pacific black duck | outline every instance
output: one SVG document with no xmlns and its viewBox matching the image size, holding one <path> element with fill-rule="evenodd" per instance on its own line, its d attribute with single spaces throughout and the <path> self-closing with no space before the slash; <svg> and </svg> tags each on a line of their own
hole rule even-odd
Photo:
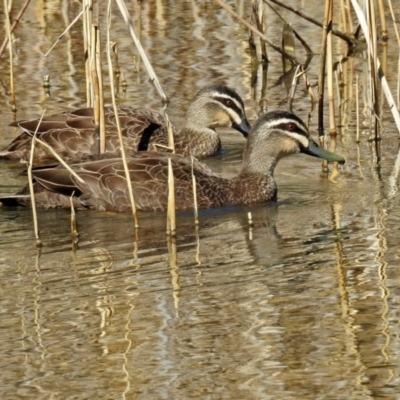
<svg viewBox="0 0 400 400">
<path fill-rule="evenodd" d="M 277 188 L 273 175 L 274 169 L 281 158 L 300 152 L 331 161 L 345 162 L 344 158 L 320 147 L 310 136 L 306 125 L 294 114 L 284 111 L 272 111 L 259 118 L 251 130 L 247 141 L 240 173 L 232 179 L 226 179 L 214 173 L 204 164 L 196 160 L 192 162 L 191 158 L 179 155 L 155 152 L 137 152 L 127 161 L 137 208 L 143 210 L 166 210 L 168 195 L 168 158 L 172 161 L 175 183 L 175 193 L 176 208 L 181 210 L 193 208 L 192 169 L 196 179 L 198 208 L 206 208 L 277 201 Z M 127 187 L 122 160 L 118 158 L 106 158 L 97 160 L 79 163 L 71 165 L 72 169 L 84 180 L 84 184 L 77 181 L 68 170 L 61 166 L 36 169 L 33 173 L 35 180 L 36 205 L 43 207 L 70 207 L 70 200 L 68 196 L 72 196 L 76 207 L 86 209 L 124 211 L 130 208 Z M 0 201 L 7 205 L 26 205 L 30 203 L 29 191 L 25 189 L 19 195 L 2 197 Z"/>
<path fill-rule="evenodd" d="M 250 130 L 250 125 L 246 117 L 243 100 L 234 90 L 222 85 L 213 85 L 205 87 L 198 92 L 192 101 L 187 112 L 185 125 L 180 131 L 174 130 L 174 139 L 176 153 L 198 157 L 204 157 L 216 154 L 221 148 L 221 140 L 214 128 L 221 127 L 231 127 L 239 131 L 246 137 Z M 60 156 L 71 161 L 79 161 L 87 155 L 98 154 L 99 146 L 92 107 L 45 117 L 38 128 L 38 138 L 50 145 Z M 158 113 L 142 107 L 131 107 L 123 106 L 119 108 L 119 113 L 125 148 L 128 154 L 132 151 L 153 149 L 154 144 L 166 146 L 168 142 L 166 125 L 163 116 Z M 31 145 L 31 138 L 37 127 L 39 119 L 20 121 L 12 124 L 20 127 L 23 131 L 19 136 L 0 152 L 0 158 L 19 160 L 29 160 Z M 119 155 L 120 146 L 113 107 L 105 107 L 106 136 L 106 152 Z M 35 149 L 34 162 L 53 159 L 52 153 L 38 143 Z M 162 150 L 161 146 L 156 151 Z"/>
</svg>

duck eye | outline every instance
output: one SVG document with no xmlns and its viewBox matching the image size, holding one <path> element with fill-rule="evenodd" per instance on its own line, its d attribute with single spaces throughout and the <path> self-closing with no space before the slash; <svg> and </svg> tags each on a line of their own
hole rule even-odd
<svg viewBox="0 0 400 400">
<path fill-rule="evenodd" d="M 288 130 L 292 132 L 296 130 L 297 126 L 293 123 L 288 123 L 287 127 L 287 131 Z"/>
<path fill-rule="evenodd" d="M 226 99 L 225 101 L 225 105 L 228 107 L 232 107 L 233 103 L 233 101 L 229 99 Z"/>
</svg>

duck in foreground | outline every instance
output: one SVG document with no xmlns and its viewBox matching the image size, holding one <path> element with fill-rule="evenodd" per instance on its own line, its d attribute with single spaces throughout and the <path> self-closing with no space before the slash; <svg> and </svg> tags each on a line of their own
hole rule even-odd
<svg viewBox="0 0 400 400">
<path fill-rule="evenodd" d="M 218 85 L 211 85 L 205 87 L 198 92 L 192 101 L 187 112 L 185 125 L 180 131 L 174 130 L 175 151 L 180 154 L 198 157 L 204 157 L 216 154 L 221 148 L 221 140 L 214 128 L 221 127 L 231 127 L 239 131 L 246 137 L 250 130 L 250 125 L 246 117 L 243 100 L 234 90 L 226 86 Z M 86 156 L 98 154 L 99 147 L 98 136 L 94 120 L 93 108 L 85 108 L 74 111 L 45 117 L 40 124 L 38 131 L 38 138 L 50 145 L 60 156 L 71 161 L 79 161 Z M 124 139 L 124 145 L 129 155 L 130 151 L 150 150 L 155 144 L 167 146 L 168 142 L 167 128 L 163 116 L 158 113 L 142 107 L 134 107 L 122 106 L 119 110 L 120 122 Z M 39 119 L 16 122 L 12 124 L 20 127 L 23 131 L 18 137 L 0 152 L 0 158 L 19 160 L 29 160 L 32 137 L 39 123 Z M 106 152 L 118 156 L 120 152 L 120 146 L 113 107 L 105 107 Z M 34 154 L 34 162 L 54 159 L 51 152 L 37 143 Z M 156 151 L 163 151 L 161 146 Z"/>
<path fill-rule="evenodd" d="M 171 159 L 175 182 L 175 194 L 176 210 L 193 209 L 193 197 L 192 174 L 196 177 L 197 200 L 199 208 L 206 208 L 277 201 L 277 188 L 273 175 L 274 169 L 280 159 L 292 154 L 303 153 L 330 161 L 345 163 L 344 158 L 320 147 L 310 136 L 307 128 L 303 121 L 294 114 L 284 111 L 273 111 L 267 113 L 256 122 L 249 135 L 244 154 L 240 173 L 229 180 L 214 173 L 203 163 L 179 155 L 154 152 L 138 152 L 127 160 L 136 206 L 140 210 L 163 210 L 167 208 L 168 194 L 168 160 Z M 123 164 L 121 158 L 105 158 L 71 165 L 71 167 L 84 182 L 79 182 L 63 165 L 52 168 L 42 168 L 34 170 L 36 205 L 44 207 L 70 207 L 70 195 L 76 208 L 117 211 L 124 211 L 130 208 L 129 198 Z M 30 203 L 29 191 L 26 189 L 18 195 L 0 198 L 1 202 L 7 205 L 26 205 Z"/>
</svg>

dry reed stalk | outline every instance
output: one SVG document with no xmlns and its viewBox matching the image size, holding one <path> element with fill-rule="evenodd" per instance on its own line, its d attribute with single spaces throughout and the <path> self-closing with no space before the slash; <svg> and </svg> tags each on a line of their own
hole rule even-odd
<svg viewBox="0 0 400 400">
<path fill-rule="evenodd" d="M 306 71 L 302 71 L 301 73 L 298 72 L 302 69 L 300 65 L 298 65 L 295 70 L 292 81 L 287 100 L 287 107 L 289 111 L 293 112 L 293 105 L 294 97 L 298 82 L 298 79 L 301 74 L 305 72 Z"/>
<path fill-rule="evenodd" d="M 34 136 L 32 136 L 32 141 L 39 143 L 40 145 L 44 147 L 51 153 L 53 157 L 57 159 L 77 180 L 82 183 L 86 182 L 76 174 L 71 168 L 55 151 L 50 145 Z"/>
<path fill-rule="evenodd" d="M 151 81 L 153 82 L 162 100 L 163 104 L 168 104 L 168 98 L 163 90 L 156 74 L 137 36 L 133 23 L 126 6 L 124 0 L 115 0 L 120 10 L 125 22 L 128 26 L 131 36 L 137 48 Z"/>
<path fill-rule="evenodd" d="M 22 5 L 20 10 L 10 27 L 10 33 L 12 34 L 16 28 L 22 16 L 30 2 L 30 0 L 26 0 L 24 4 Z M 0 48 L 0 59 L 9 41 L 9 37 L 7 36 L 4 40 L 2 45 Z M 5 8 L 6 12 L 8 11 L 6 7 Z M 11 43 L 10 41 L 10 45 L 11 47 Z"/>
<path fill-rule="evenodd" d="M 392 95 L 387 81 L 385 76 L 380 66 L 380 62 L 378 57 L 376 55 L 376 61 L 378 70 L 378 76 L 380 80 L 382 88 L 384 92 L 390 109 L 394 118 L 397 128 L 400 134 L 400 117 L 399 110 L 396 106 Z M 366 20 L 362 11 L 359 5 L 356 0 L 351 0 L 354 9 L 357 15 L 362 30 L 367 42 L 368 47 L 371 47 L 369 39 L 368 41 L 369 33 L 368 26 Z"/>
<path fill-rule="evenodd" d="M 167 221 L 167 235 L 176 236 L 176 226 L 175 203 L 175 190 L 174 177 L 171 159 L 170 157 L 168 160 L 168 198 Z"/>
<path fill-rule="evenodd" d="M 331 24 L 332 22 L 329 18 L 330 14 L 329 1 L 331 0 L 325 0 L 325 8 L 322 39 L 320 57 L 320 64 L 318 78 L 318 131 L 320 139 L 321 145 L 323 145 L 324 129 L 324 101 L 325 79 L 326 62 L 327 48 L 327 39 L 328 33 L 331 28 Z"/>
<path fill-rule="evenodd" d="M 292 7 L 278 0 L 269 0 L 269 1 L 282 7 L 283 8 L 288 10 L 292 12 L 315 25 L 325 29 L 323 24 L 322 24 L 318 21 L 306 15 L 300 11 L 295 9 Z M 346 42 L 349 46 L 353 46 L 357 43 L 353 36 L 347 35 L 342 32 L 336 30 L 332 30 L 332 34 L 340 38 Z M 267 0 L 263 0 L 264 2 Z"/>
<path fill-rule="evenodd" d="M 296 30 L 294 30 L 290 23 L 287 22 L 277 10 L 268 3 L 267 3 L 271 10 L 273 10 L 276 15 L 282 20 L 284 24 L 289 26 L 295 37 L 298 39 L 305 49 L 307 53 L 307 57 L 315 55 L 314 54 L 312 50 L 304 39 L 300 36 Z M 289 54 L 293 55 L 292 54 L 289 50 L 288 53 Z M 306 62 L 306 66 L 308 64 L 307 60 Z"/>
<path fill-rule="evenodd" d="M 85 59 L 86 88 L 87 107 L 92 107 L 93 105 L 92 80 L 91 67 L 90 63 L 91 61 L 90 57 L 92 45 L 92 40 L 91 35 L 93 16 L 93 4 L 92 0 L 83 0 L 82 4 L 83 12 L 83 36 Z"/>
<path fill-rule="evenodd" d="M 71 238 L 75 244 L 79 235 L 77 223 L 75 210 L 73 202 L 74 191 L 70 197 L 71 218 Z"/>
<path fill-rule="evenodd" d="M 307 74 L 307 70 L 305 70 L 302 76 L 303 76 L 304 83 L 307 91 L 310 97 L 311 105 L 310 115 L 313 112 L 315 103 L 315 96 L 308 78 Z"/>
<path fill-rule="evenodd" d="M 49 54 L 53 49 L 59 42 L 62 38 L 70 29 L 79 19 L 83 14 L 83 11 L 81 11 L 68 26 L 57 39 L 51 47 L 45 54 L 44 57 L 47 57 Z"/>
<path fill-rule="evenodd" d="M 171 151 L 174 153 L 175 153 L 175 149 L 173 132 L 172 125 L 169 119 L 167 112 L 167 105 L 164 105 L 163 110 L 163 115 L 166 122 L 168 135 L 168 148 L 173 150 Z"/>
<path fill-rule="evenodd" d="M 50 96 L 50 86 L 51 88 L 50 79 L 50 75 L 45 75 L 44 77 L 43 86 L 44 92 L 48 95 L 46 96 Z"/>
<path fill-rule="evenodd" d="M 253 12 L 253 14 L 256 26 L 259 31 L 264 35 L 265 35 L 264 9 L 262 0 L 252 0 Z M 260 42 L 261 56 L 262 62 L 268 62 L 268 58 L 266 44 L 264 39 L 260 37 Z"/>
<path fill-rule="evenodd" d="M 343 29 L 344 32 L 348 32 L 347 23 L 347 17 L 345 1 L 347 0 L 340 0 L 341 19 L 342 23 Z"/>
<path fill-rule="evenodd" d="M 99 127 L 100 114 L 99 97 L 99 93 L 100 89 L 99 85 L 98 72 L 96 66 L 96 50 L 97 26 L 94 24 L 92 24 L 91 29 L 91 35 L 92 44 L 90 54 L 90 73 L 93 92 L 92 93 L 92 104 L 94 111 L 94 121 L 96 128 Z"/>
<path fill-rule="evenodd" d="M 120 147 L 121 155 L 123 162 L 125 175 L 127 182 L 128 193 L 131 206 L 135 230 L 139 227 L 135 202 L 133 192 L 132 183 L 130 177 L 130 172 L 127 164 L 126 155 L 121 128 L 116 99 L 114 85 L 113 67 L 112 63 L 111 50 L 111 41 L 110 37 L 111 23 L 111 0 L 108 1 L 107 16 L 107 56 L 109 72 L 111 93 L 113 106 L 117 127 L 118 135 L 120 143 Z"/>
<path fill-rule="evenodd" d="M 115 93 L 117 98 L 119 98 L 120 82 L 121 73 L 119 63 L 118 53 L 117 48 L 117 43 L 113 41 L 110 45 L 114 58 L 114 78 L 115 76 L 114 83 Z"/>
<path fill-rule="evenodd" d="M 93 66 L 96 73 L 96 82 L 95 86 L 98 91 L 95 97 L 95 106 L 98 113 L 98 119 L 95 123 L 99 130 L 100 144 L 100 152 L 102 155 L 105 151 L 105 125 L 104 106 L 103 87 L 103 83 L 101 63 L 101 52 L 100 29 L 95 23 L 93 26 L 94 30 L 93 34 L 94 42 L 93 49 L 94 47 L 94 59 Z"/>
<path fill-rule="evenodd" d="M 251 59 L 251 64 L 253 67 L 253 64 L 256 70 L 258 66 L 257 50 L 257 47 L 255 41 L 253 31 L 250 30 L 249 33 L 249 37 L 248 39 L 249 43 L 249 47 Z M 252 12 L 251 17 L 251 23 L 254 24 L 254 15 Z M 252 0 L 252 4 L 254 1 L 256 0 Z"/>
<path fill-rule="evenodd" d="M 138 36 L 138 40 L 141 41 L 142 25 L 142 0 L 137 0 L 136 3 L 136 31 Z M 135 65 L 135 70 L 136 74 L 139 74 L 141 65 L 141 58 L 139 57 L 136 62 Z"/>
<path fill-rule="evenodd" d="M 194 213 L 194 217 L 195 225 L 198 226 L 199 224 L 198 211 L 197 192 L 196 178 L 194 174 L 194 158 L 195 157 L 191 156 L 191 162 L 192 170 L 191 168 L 192 177 L 193 195 Z"/>
<path fill-rule="evenodd" d="M 342 101 L 342 97 L 340 87 L 340 81 L 343 85 L 343 83 L 341 80 L 341 75 L 339 71 L 338 73 L 339 65 L 338 63 L 338 67 L 334 70 L 335 84 L 336 94 L 338 101 L 339 105 L 338 110 L 338 114 L 337 118 L 339 122 L 339 125 L 342 125 L 341 120 L 342 122 L 342 105 L 343 105 Z"/>
<path fill-rule="evenodd" d="M 395 15 L 392 4 L 392 0 L 388 0 L 391 16 L 393 23 L 394 28 L 395 30 L 398 47 L 400 47 L 400 38 L 399 31 L 397 27 L 398 22 Z M 397 85 L 397 108 L 400 108 L 400 51 L 399 53 L 398 64 Z"/>
<path fill-rule="evenodd" d="M 379 123 L 379 111 L 378 88 L 378 78 L 377 73 L 378 69 L 376 59 L 378 52 L 378 42 L 376 25 L 376 21 L 374 0 L 370 0 L 366 2 L 367 10 L 368 24 L 370 32 L 370 36 L 369 36 L 371 47 L 367 47 L 370 84 L 370 92 L 371 96 L 368 98 L 372 101 L 369 105 L 370 110 L 373 110 L 373 114 L 371 114 L 371 120 L 373 124 L 373 136 L 370 135 L 369 139 L 377 141 L 380 137 Z"/>
<path fill-rule="evenodd" d="M 199 226 L 197 225 L 195 225 L 195 229 L 196 247 L 195 260 L 198 266 L 201 265 L 200 254 L 200 241 L 199 230 Z"/>
<path fill-rule="evenodd" d="M 168 133 L 168 145 L 174 152 L 175 150 L 173 142 L 173 137 L 172 126 L 170 122 L 166 111 L 169 101 L 169 100 L 162 88 L 158 78 L 137 35 L 131 18 L 129 14 L 124 0 L 116 0 L 118 6 L 126 24 L 127 24 L 132 38 L 136 46 L 144 65 L 151 80 L 155 86 L 161 98 L 164 107 L 163 110 L 163 115 L 165 119 L 167 127 Z"/>
<path fill-rule="evenodd" d="M 295 69 L 291 62 L 290 62 L 283 57 L 282 58 L 283 80 L 288 97 L 290 100 L 290 96 L 293 83 L 293 77 L 297 74 L 298 68 Z M 295 47 L 296 49 L 294 32 L 290 24 L 285 23 L 283 28 L 282 37 L 282 48 L 289 54 L 295 57 Z M 292 105 L 290 103 L 290 108 Z M 294 95 L 294 92 L 291 93 Z M 297 79 L 296 82 L 297 85 Z"/>
<path fill-rule="evenodd" d="M 6 31 L 8 39 L 9 44 L 10 76 L 10 97 L 11 107 L 14 114 L 16 113 L 16 103 L 15 94 L 14 79 L 13 56 L 12 41 L 11 32 L 10 19 L 8 7 L 7 0 L 4 0 L 4 10 L 6 22 Z"/>
<path fill-rule="evenodd" d="M 359 143 L 360 141 L 359 137 L 360 135 L 360 126 L 359 107 L 359 77 L 357 73 L 356 76 L 356 119 L 356 142 Z"/>
<path fill-rule="evenodd" d="M 122 89 L 124 96 L 126 95 L 127 87 L 128 85 L 123 72 L 121 70 L 121 81 Z"/>
<path fill-rule="evenodd" d="M 249 240 L 252 240 L 253 238 L 253 227 L 254 225 L 252 217 L 252 213 L 250 212 L 248 212 L 248 217 L 249 233 Z"/>
<path fill-rule="evenodd" d="M 388 38 L 388 32 L 386 23 L 385 12 L 385 7 L 383 3 L 383 0 L 378 0 L 378 5 L 380 17 L 381 30 L 382 40 L 383 42 L 387 42 Z"/>
<path fill-rule="evenodd" d="M 333 0 L 327 0 L 326 6 L 327 6 L 329 10 L 328 19 L 330 28 L 328 28 L 327 37 L 327 71 L 328 93 L 329 115 L 329 132 L 331 137 L 337 136 L 336 135 L 335 110 L 334 95 L 333 70 L 333 59 L 332 36 L 331 29 L 333 21 Z"/>
<path fill-rule="evenodd" d="M 265 35 L 260 32 L 252 25 L 247 21 L 241 17 L 236 13 L 228 6 L 221 0 L 216 0 L 214 1 L 227 11 L 244 25 L 258 36 L 261 38 L 271 47 L 277 52 L 288 59 L 289 60 L 296 65 L 301 63 L 299 61 L 288 54 L 279 47 L 274 45 Z"/>
<path fill-rule="evenodd" d="M 346 2 L 347 19 L 348 23 L 348 32 L 353 33 L 354 31 L 352 15 L 351 13 L 350 0 L 345 0 Z"/>
<path fill-rule="evenodd" d="M 36 202 L 33 184 L 33 177 L 32 173 L 33 163 L 33 159 L 35 147 L 35 141 L 38 130 L 42 120 L 45 113 L 45 109 L 40 118 L 35 130 L 31 144 L 30 156 L 28 168 L 28 182 L 31 199 L 32 213 L 33 218 L 34 230 L 36 241 L 36 246 L 41 248 L 42 242 L 40 236 L 40 232 L 38 227 L 38 223 L 36 206 Z"/>
</svg>

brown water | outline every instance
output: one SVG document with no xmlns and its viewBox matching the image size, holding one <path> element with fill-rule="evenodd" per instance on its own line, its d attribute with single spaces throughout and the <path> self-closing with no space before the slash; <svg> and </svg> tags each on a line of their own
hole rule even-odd
<svg viewBox="0 0 400 400">
<path fill-rule="evenodd" d="M 302 155 L 282 161 L 276 172 L 280 200 L 276 206 L 240 207 L 200 212 L 200 228 L 195 230 L 192 213 L 178 213 L 178 234 L 175 242 L 165 236 L 166 217 L 161 213 L 140 214 L 140 231 L 134 232 L 129 214 L 78 213 L 79 243 L 74 247 L 70 237 L 70 214 L 64 210 L 39 211 L 39 224 L 44 245 L 40 255 L 35 248 L 31 210 L 0 208 L 0 263 L 1 285 L 0 308 L 0 398 L 5 399 L 25 398 L 40 399 L 400 399 L 399 249 L 400 209 L 395 163 L 398 149 L 397 131 L 385 104 L 382 161 L 378 169 L 374 163 L 374 153 L 363 131 L 359 147 L 355 142 L 354 97 L 343 116 L 343 131 L 337 149 L 348 161 L 334 182 L 320 176 L 320 161 Z M 164 88 L 171 99 L 170 118 L 179 126 L 190 98 L 205 83 L 222 82 L 234 87 L 243 96 L 253 121 L 260 93 L 261 75 L 253 98 L 246 31 L 213 2 L 187 1 L 174 2 L 143 2 L 143 41 Z M 46 60 L 43 55 L 79 11 L 79 2 L 61 1 L 32 2 L 15 36 L 18 119 L 80 106 L 85 102 L 80 23 L 64 38 Z M 123 22 L 114 18 L 113 35 L 118 44 L 121 65 L 129 84 L 125 102 L 160 107 L 159 97 L 143 71 L 137 76 L 133 73 L 132 58 L 135 53 Z M 229 175 L 239 168 L 244 139 L 227 129 L 222 136 L 228 154 L 208 162 L 213 168 Z M 285 97 L 284 85 L 277 84 L 281 68 L 280 57 L 270 51 L 267 91 L 269 107 L 274 110 Z M 13 193 L 27 181 L 21 165 L 0 161 L 0 192 Z M 13 120 L 6 96 L 0 96 L 1 147 L 18 133 L 7 125 Z M 290 21 L 318 53 L 321 32 L 290 15 Z M 398 51 L 393 34 L 389 43 L 389 83 L 395 88 Z M 268 14 L 268 36 L 280 44 L 281 22 L 272 12 Z M 294 108 L 305 119 L 310 106 L 305 92 L 300 84 Z M 9 82 L 6 56 L 2 56 L 0 75 L 3 95 Z M 44 74 L 51 76 L 51 97 L 46 97 L 41 86 Z M 248 17 L 249 2 L 231 1 L 231 5 Z M 323 12 L 311 4 L 302 9 L 319 20 Z M 313 85 L 319 64 L 316 56 L 309 72 Z M 255 224 L 250 230 L 246 215 L 250 210 Z M 352 60 L 358 72 L 362 73 L 362 61 Z"/>
</svg>

